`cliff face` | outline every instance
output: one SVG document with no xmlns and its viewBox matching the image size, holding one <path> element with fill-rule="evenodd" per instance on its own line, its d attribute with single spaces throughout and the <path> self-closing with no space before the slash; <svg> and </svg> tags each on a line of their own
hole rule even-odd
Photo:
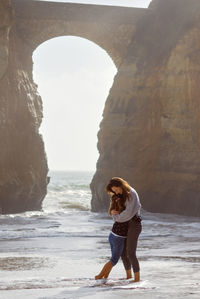
<svg viewBox="0 0 200 299">
<path fill-rule="evenodd" d="M 10 6 L 10 1 L 6 0 L 1 0 L 0 5 L 0 79 L 1 79 L 5 72 L 8 64 L 8 51 L 9 37 L 9 33 L 12 22 L 13 15 L 13 11 L 11 5 Z"/>
<path fill-rule="evenodd" d="M 115 78 L 114 83 L 107 100 L 99 133 L 98 147 L 100 154 L 95 175 L 91 184 L 92 195 L 92 211 L 107 210 L 109 201 L 104 189 L 109 179 L 114 176 L 120 176 L 127 180 L 139 193 L 143 208 L 153 212 L 164 212 L 200 216 L 200 157 L 199 152 L 200 146 L 200 121 L 199 117 L 200 73 L 199 57 L 200 49 L 200 3 L 196 0 L 155 0 L 151 3 L 148 13 L 137 25 L 136 32 L 125 58 Z"/>
<path fill-rule="evenodd" d="M 144 209 L 155 212 L 164 212 L 200 216 L 200 157 L 199 152 L 200 146 L 199 91 L 200 73 L 199 59 L 200 47 L 200 0 L 153 0 L 147 12 L 139 18 L 134 27 L 134 34 L 132 41 L 128 40 L 128 50 L 125 56 L 123 51 L 121 63 L 106 103 L 102 121 L 98 135 L 98 147 L 100 155 L 97 165 L 97 170 L 91 183 L 93 211 L 106 210 L 109 204 L 108 196 L 105 192 L 105 187 L 110 178 L 114 176 L 119 176 L 125 179 L 138 191 Z M 26 31 L 26 26 L 21 29 L 18 23 L 12 24 L 13 13 L 9 0 L 1 0 L 0 5 L 0 138 L 1 142 L 0 153 L 0 213 L 14 213 L 29 210 L 38 210 L 46 193 L 48 171 L 43 141 L 39 133 L 39 129 L 42 119 L 42 102 L 32 78 L 32 36 L 27 35 L 31 30 Z M 44 34 L 44 40 L 50 36 Z M 37 22 L 34 16 L 32 22 Z"/>
<path fill-rule="evenodd" d="M 42 118 L 42 105 L 40 96 L 37 93 L 37 89 L 32 79 L 32 55 L 28 55 L 28 46 L 20 47 L 20 38 L 16 32 L 14 26 L 11 29 L 13 12 L 8 1 L 0 1 L 0 8 L 0 83 L 0 137 L 1 141 L 0 154 L 0 213 L 14 213 L 29 210 L 39 210 L 43 199 L 46 194 L 46 188 L 47 184 L 46 179 L 48 169 L 45 155 L 43 141 L 38 131 Z M 30 61 L 26 59 L 30 56 Z"/>
</svg>

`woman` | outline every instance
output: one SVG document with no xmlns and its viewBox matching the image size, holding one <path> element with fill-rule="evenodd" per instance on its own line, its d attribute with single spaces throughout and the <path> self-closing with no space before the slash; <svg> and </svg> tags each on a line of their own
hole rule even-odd
<svg viewBox="0 0 200 299">
<path fill-rule="evenodd" d="M 109 235 L 109 241 L 111 249 L 111 253 L 112 253 L 110 260 L 105 264 L 103 268 L 99 274 L 95 276 L 95 280 L 105 278 L 107 278 L 113 266 L 117 264 L 119 259 L 123 252 L 125 239 L 127 238 L 129 221 L 123 222 L 117 222 L 115 221 L 112 227 L 112 229 Z M 113 194 L 110 200 L 111 200 L 108 214 L 111 216 L 111 212 L 114 210 L 119 212 L 120 213 L 125 210 L 126 206 L 125 207 L 125 202 L 124 197 Z"/>
<path fill-rule="evenodd" d="M 136 256 L 137 242 L 142 229 L 140 213 L 141 206 L 138 194 L 126 181 L 118 177 L 113 177 L 110 181 L 106 188 L 107 192 L 111 194 L 115 194 L 124 198 L 125 200 L 125 206 L 126 206 L 125 210 L 120 213 L 118 211 L 114 210 L 111 211 L 111 214 L 115 222 L 124 222 L 129 221 L 129 224 L 127 238 L 124 245 L 124 249 L 122 255 L 121 254 L 122 259 L 127 275 L 127 279 L 132 278 L 131 267 L 133 268 L 134 276 L 134 282 L 138 282 L 140 279 L 140 269 L 138 260 Z"/>
</svg>

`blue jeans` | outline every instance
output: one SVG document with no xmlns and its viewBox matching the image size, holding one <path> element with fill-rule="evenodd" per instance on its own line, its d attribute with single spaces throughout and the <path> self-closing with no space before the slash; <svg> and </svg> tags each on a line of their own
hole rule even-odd
<svg viewBox="0 0 200 299">
<path fill-rule="evenodd" d="M 114 265 L 116 265 L 119 259 L 122 254 L 124 246 L 125 238 L 118 236 L 116 236 L 112 233 L 110 233 L 108 239 L 111 247 L 111 251 L 112 255 L 110 261 L 114 267 Z"/>
</svg>

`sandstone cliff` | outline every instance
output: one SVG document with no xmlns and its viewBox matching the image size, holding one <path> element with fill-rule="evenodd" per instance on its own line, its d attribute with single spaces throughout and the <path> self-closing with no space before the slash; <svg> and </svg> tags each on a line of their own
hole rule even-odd
<svg viewBox="0 0 200 299">
<path fill-rule="evenodd" d="M 0 79 L 1 79 L 5 72 L 8 65 L 8 53 L 9 37 L 9 33 L 12 22 L 13 15 L 13 11 L 11 6 L 10 1 L 6 0 L 1 0 L 0 5 Z"/>
<path fill-rule="evenodd" d="M 164 212 L 200 216 L 200 157 L 199 153 L 200 132 L 199 103 L 200 89 L 199 85 L 200 79 L 200 67 L 199 63 L 200 47 L 200 2 L 196 0 L 154 0 L 151 4 L 146 15 L 138 22 L 133 40 L 116 76 L 107 101 L 103 115 L 103 120 L 100 127 L 98 147 L 100 154 L 95 175 L 91 184 L 92 196 L 92 211 L 107 210 L 109 202 L 108 197 L 105 192 L 105 185 L 112 176 L 120 176 L 127 180 L 138 191 L 144 209 L 154 212 Z"/>
<path fill-rule="evenodd" d="M 144 209 L 155 212 L 165 212 L 200 216 L 200 165 L 199 146 L 200 134 L 199 105 L 199 84 L 200 68 L 199 64 L 200 42 L 200 0 L 153 0 L 147 12 L 136 12 L 134 22 L 128 21 L 126 25 L 118 26 L 120 39 L 116 39 L 116 31 L 112 45 L 115 51 L 110 51 L 110 43 L 106 41 L 112 38 L 112 29 L 106 36 L 104 45 L 109 47 L 107 51 L 117 57 L 119 68 L 105 106 L 103 118 L 98 135 L 98 147 L 100 155 L 97 165 L 97 170 L 91 183 L 93 211 L 107 210 L 109 202 L 105 187 L 109 179 L 114 176 L 124 177 L 138 192 Z M 15 21 L 20 19 L 20 9 L 12 25 L 13 13 L 9 0 L 0 0 L 0 137 L 1 141 L 0 154 L 0 213 L 11 213 L 40 209 L 42 201 L 46 193 L 48 168 L 42 138 L 38 132 L 42 119 L 42 102 L 32 78 L 32 52 L 39 43 L 55 36 L 71 34 L 82 36 L 95 41 L 95 35 L 101 33 L 98 26 L 84 25 L 84 20 L 79 21 L 78 6 L 73 5 L 75 21 L 61 20 L 42 15 L 38 17 L 30 14 L 31 24 L 25 14 L 21 23 Z M 104 40 L 104 34 L 96 37 L 100 44 Z M 77 23 L 85 30 L 76 31 Z M 123 28 L 126 28 L 126 38 L 122 38 Z M 120 44 L 126 44 L 122 51 L 118 51 Z M 72 12 L 68 4 L 64 10 Z M 23 7 L 27 1 L 19 1 Z M 37 6 L 38 2 L 34 1 L 33 6 Z M 117 28 L 117 24 L 109 28 Z M 54 12 L 51 6 L 49 11 Z M 44 1 L 39 4 L 44 6 Z M 53 22 L 53 26 L 47 26 Z M 73 27 L 73 31 L 67 29 Z"/>
<path fill-rule="evenodd" d="M 44 148 L 43 141 L 38 131 L 42 118 L 42 104 L 40 96 L 37 93 L 37 89 L 32 79 L 32 62 L 31 55 L 26 55 L 29 50 L 27 45 L 27 47 L 20 48 L 20 36 L 18 35 L 14 26 L 11 29 L 13 15 L 13 11 L 9 1 L 1 0 L 0 5 L 0 138 L 1 142 L 0 153 L 0 213 L 13 213 L 31 210 L 39 210 L 43 199 L 46 193 L 46 186 L 47 166 Z M 30 60 L 26 59 L 30 56 Z"/>
</svg>

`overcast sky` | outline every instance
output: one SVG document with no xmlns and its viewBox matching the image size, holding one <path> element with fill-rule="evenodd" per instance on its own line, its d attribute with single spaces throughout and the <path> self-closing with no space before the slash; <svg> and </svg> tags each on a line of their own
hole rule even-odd
<svg viewBox="0 0 200 299">
<path fill-rule="evenodd" d="M 34 65 L 33 74 L 35 82 L 38 84 L 38 89 L 43 101 L 44 111 L 44 116 L 43 123 L 40 130 L 43 136 L 48 159 L 49 169 L 54 170 L 95 170 L 97 160 L 99 155 L 97 149 L 97 134 L 107 96 L 111 87 L 117 70 L 113 62 L 107 53 L 97 45 L 90 41 L 79 37 L 66 36 L 52 39 L 40 45 L 35 51 L 33 57 Z M 96 1 L 88 0 L 83 1 L 74 0 L 72 1 L 55 1 L 59 2 L 87 3 L 96 4 L 119 5 L 136 7 L 148 7 L 150 0 L 100 0 Z"/>
</svg>

